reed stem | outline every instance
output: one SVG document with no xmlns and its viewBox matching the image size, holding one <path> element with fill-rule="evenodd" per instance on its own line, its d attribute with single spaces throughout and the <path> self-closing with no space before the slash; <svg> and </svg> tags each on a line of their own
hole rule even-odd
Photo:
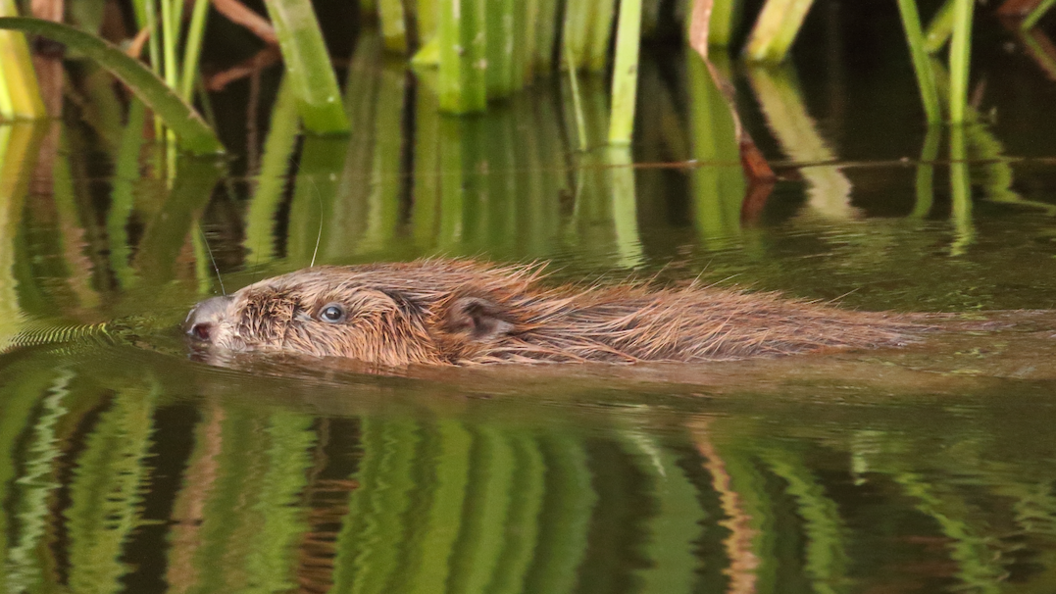
<svg viewBox="0 0 1056 594">
<path fill-rule="evenodd" d="M 745 49 L 745 55 L 749 60 L 776 63 L 784 60 L 790 47 L 799 31 L 814 0 L 768 0 L 760 13 Z"/>
<path fill-rule="evenodd" d="M 164 57 L 162 66 L 163 80 L 172 89 L 177 89 L 179 72 L 176 55 L 176 45 L 179 37 L 178 24 L 173 13 L 173 4 L 171 0 L 161 0 L 162 36 L 163 55 Z"/>
<path fill-rule="evenodd" d="M 1042 0 L 1042 2 L 1037 6 L 1026 16 L 1021 24 L 1022 30 L 1028 30 L 1034 27 L 1034 26 L 1043 15 L 1056 4 L 1056 0 Z"/>
<path fill-rule="evenodd" d="M 343 107 L 335 73 L 331 65 L 315 13 L 309 0 L 266 0 L 266 6 L 279 40 L 288 75 L 296 93 L 299 113 L 307 130 L 319 134 L 346 133 L 351 129 Z"/>
<path fill-rule="evenodd" d="M 585 59 L 586 67 L 593 72 L 603 72 L 607 66 L 611 32 L 612 30 L 611 24 L 615 14 L 615 0 L 595 0 L 594 9 L 590 15 L 590 28 Z"/>
<path fill-rule="evenodd" d="M 709 45 L 721 47 L 728 47 L 732 42 L 733 36 L 741 20 L 743 12 L 743 0 L 714 0 L 709 26 Z"/>
<path fill-rule="evenodd" d="M 924 39 L 918 12 L 915 0 L 898 0 L 898 5 L 907 40 L 909 45 L 914 69 L 916 75 L 923 106 L 926 114 L 926 119 L 929 124 L 938 124 L 941 120 L 941 111 L 934 76 L 924 44 Z"/>
<path fill-rule="evenodd" d="M 613 71 L 612 106 L 608 140 L 611 145 L 626 145 L 630 143 L 633 126 L 638 77 L 638 67 L 640 43 L 642 7 L 642 0 L 621 0 L 620 5 L 617 35 L 615 63 Z"/>
<path fill-rule="evenodd" d="M 456 2 L 441 2 L 438 30 L 440 48 L 440 60 L 438 86 L 441 110 L 452 113 L 467 113 L 485 110 L 487 100 L 485 10 L 484 0 L 460 0 Z"/>
<path fill-rule="evenodd" d="M 507 97 L 514 89 L 514 24 L 515 18 L 514 13 L 517 3 L 524 0 L 486 0 L 486 20 L 487 70 L 486 68 L 487 93 L 490 98 Z"/>
<path fill-rule="evenodd" d="M 971 44 L 971 31 L 974 0 L 955 0 L 954 11 L 954 25 L 949 57 L 950 79 L 950 119 L 952 124 L 960 124 L 965 121 L 968 96 L 968 87 L 970 67 Z"/>
<path fill-rule="evenodd" d="M 209 0 L 195 0 L 188 31 L 188 35 L 184 52 L 183 67 L 180 84 L 180 96 L 186 101 L 190 102 L 193 94 L 197 77 L 198 67 L 209 4 Z"/>
<path fill-rule="evenodd" d="M 27 42 L 24 34 L 16 31 L 1 31 L 0 36 L 0 99 L 0 118 L 24 118 L 37 119 L 47 117 L 47 112 L 43 100 Z M 0 16 L 18 16 L 17 8 L 13 0 L 0 0 Z"/>
<path fill-rule="evenodd" d="M 401 53 L 406 53 L 407 47 L 406 29 L 404 8 L 402 0 L 378 0 L 378 11 L 385 48 L 390 51 Z"/>
<path fill-rule="evenodd" d="M 956 0 L 946 0 L 932 18 L 926 30 L 925 37 L 925 49 L 930 54 L 936 53 L 944 47 L 953 30 L 954 8 Z"/>
</svg>

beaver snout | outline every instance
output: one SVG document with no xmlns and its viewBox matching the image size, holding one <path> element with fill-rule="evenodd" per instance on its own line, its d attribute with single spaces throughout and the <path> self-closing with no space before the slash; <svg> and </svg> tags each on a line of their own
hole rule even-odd
<svg viewBox="0 0 1056 594">
<path fill-rule="evenodd" d="M 186 334 L 196 341 L 205 342 L 210 342 L 212 338 L 218 323 L 228 308 L 233 298 L 229 296 L 222 296 L 208 299 L 198 303 L 188 314 L 183 326 Z"/>
</svg>

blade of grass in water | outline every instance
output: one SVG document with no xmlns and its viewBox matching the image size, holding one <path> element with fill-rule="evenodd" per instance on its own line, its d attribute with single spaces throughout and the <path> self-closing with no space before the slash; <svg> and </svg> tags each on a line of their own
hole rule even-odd
<svg viewBox="0 0 1056 594">
<path fill-rule="evenodd" d="M 176 132 L 181 148 L 197 154 L 213 154 L 223 152 L 223 147 L 213 132 L 195 111 L 161 80 L 140 63 L 105 41 L 71 27 L 39 19 L 23 18 L 0 18 L 0 29 L 10 29 L 39 35 L 62 43 L 90 58 L 119 78 Z"/>
<path fill-rule="evenodd" d="M 180 96 L 185 101 L 191 101 L 197 76 L 199 60 L 209 4 L 208 0 L 195 0 L 188 32 L 183 61 L 183 68 L 180 79 Z"/>
<path fill-rule="evenodd" d="M 745 49 L 746 56 L 752 61 L 781 62 L 785 58 L 789 49 L 800 29 L 813 0 L 768 0 L 757 20 Z"/>
<path fill-rule="evenodd" d="M 406 20 L 402 0 L 379 0 L 378 11 L 385 48 L 393 52 L 406 53 L 407 49 Z"/>
<path fill-rule="evenodd" d="M 266 5 L 279 40 L 288 75 L 298 100 L 298 109 L 307 131 L 320 134 L 349 133 L 350 125 L 340 100 L 341 95 L 310 0 L 266 0 Z"/>
<path fill-rule="evenodd" d="M 466 113 L 485 110 L 487 97 L 486 62 L 485 7 L 484 0 L 461 0 L 457 2 L 442 2 L 439 21 L 440 61 L 438 84 L 441 110 L 452 113 Z"/>
<path fill-rule="evenodd" d="M 0 56 L 4 56 L 0 65 L 0 117 L 13 118 L 27 118 L 34 119 L 46 117 L 47 115 L 25 37 L 21 32 L 0 32 Z M 0 16 L 18 17 L 18 12 L 13 0 L 1 0 L 0 5 Z"/>
<path fill-rule="evenodd" d="M 437 0 L 418 0 L 416 13 L 419 39 L 419 43 L 423 45 L 433 38 L 437 33 L 438 9 Z"/>
<path fill-rule="evenodd" d="M 934 78 L 926 50 L 917 7 L 915 0 L 897 0 L 908 44 L 910 48 L 912 60 L 928 124 L 938 124 L 941 120 L 941 112 Z"/>
<path fill-rule="evenodd" d="M 950 119 L 952 124 L 960 124 L 965 121 L 968 96 L 968 89 L 971 49 L 970 45 L 971 39 L 972 16 L 974 4 L 974 0 L 956 0 L 954 11 L 954 27 L 949 56 L 950 78 Z"/>
<path fill-rule="evenodd" d="M 590 6 L 587 0 L 567 0 L 564 4 L 564 15 L 562 35 L 565 55 L 563 63 L 571 68 L 580 69 L 586 64 L 587 46 L 591 21 L 590 14 Z M 572 60 L 573 56 L 578 61 Z"/>
<path fill-rule="evenodd" d="M 612 112 L 609 130 L 609 143 L 615 145 L 626 145 L 630 143 L 634 117 L 637 88 L 642 6 L 641 0 L 622 0 L 620 4 L 612 93 Z"/>
<path fill-rule="evenodd" d="M 486 0 L 487 38 L 487 67 L 486 72 L 488 97 L 507 97 L 513 90 L 514 82 L 513 72 L 514 46 L 514 17 L 515 3 L 522 0 Z"/>
<path fill-rule="evenodd" d="M 714 0 L 709 23 L 709 44 L 724 47 L 729 46 L 742 14 L 743 0 Z"/>
<path fill-rule="evenodd" d="M 162 66 L 163 78 L 168 86 L 173 89 L 178 88 L 178 64 L 176 56 L 176 48 L 179 38 L 179 22 L 173 12 L 173 2 L 169 0 L 161 0 L 161 7 L 162 33 L 161 39 L 163 50 L 164 60 Z"/>
<path fill-rule="evenodd" d="M 953 30 L 954 8 L 956 0 L 947 0 L 939 9 L 932 18 L 926 30 L 925 37 L 925 49 L 930 54 L 936 53 L 943 48 L 950 37 Z"/>
<path fill-rule="evenodd" d="M 1044 0 L 1028 14 L 1021 24 L 1021 29 L 1026 30 L 1033 28 L 1034 26 L 1043 15 L 1056 4 L 1056 0 Z"/>
<path fill-rule="evenodd" d="M 537 0 L 538 9 L 536 22 L 535 67 L 535 72 L 550 72 L 553 68 L 553 56 L 557 34 L 556 22 L 558 5 L 557 0 Z"/>
<path fill-rule="evenodd" d="M 610 41 L 610 36 L 612 29 L 611 23 L 615 15 L 615 0 L 597 0 L 590 14 L 591 26 L 586 49 L 587 53 L 584 59 L 588 69 L 594 72 L 601 72 L 605 70 L 608 60 Z M 639 14 L 639 23 L 641 18 Z"/>
</svg>

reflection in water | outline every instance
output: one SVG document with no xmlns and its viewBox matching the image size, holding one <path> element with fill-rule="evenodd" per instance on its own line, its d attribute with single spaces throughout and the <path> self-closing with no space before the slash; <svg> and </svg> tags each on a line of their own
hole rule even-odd
<svg viewBox="0 0 1056 594">
<path fill-rule="evenodd" d="M 287 87 L 278 83 L 267 130 L 244 165 L 180 158 L 150 141 L 146 109 L 124 102 L 108 79 L 86 66 L 69 91 L 92 99 L 70 126 L 0 125 L 0 588 L 7 591 L 146 592 L 815 592 L 1043 591 L 1056 581 L 1056 445 L 1052 437 L 1052 318 L 1020 312 L 992 319 L 1007 332 L 958 334 L 915 351 L 732 366 L 606 371 L 583 368 L 525 372 L 490 378 L 482 370 L 439 372 L 428 378 L 360 376 L 340 367 L 300 369 L 281 361 L 226 361 L 234 370 L 189 363 L 174 328 L 199 296 L 216 290 L 219 272 L 230 290 L 280 271 L 316 264 L 459 255 L 499 260 L 557 259 L 562 280 L 639 268 L 679 283 L 699 275 L 816 298 L 852 293 L 848 305 L 870 308 L 957 310 L 1055 307 L 1052 169 L 1008 158 L 1001 120 L 913 136 L 897 149 L 921 158 L 918 163 L 811 166 L 778 184 L 766 207 L 747 216 L 733 120 L 702 61 L 643 62 L 642 132 L 633 152 L 598 149 L 608 109 L 601 78 L 582 79 L 590 152 L 574 151 L 567 84 L 546 82 L 474 119 L 441 118 L 428 73 L 417 79 L 384 63 L 380 37 L 363 34 L 350 66 L 345 99 L 355 130 L 350 138 L 300 137 Z M 841 158 L 820 138 L 796 82 L 779 71 L 752 70 L 747 76 L 775 139 L 750 109 L 743 120 L 757 138 L 805 162 Z M 889 129 L 862 141 L 887 146 Z"/>
<path fill-rule="evenodd" d="M 1054 443 L 1017 424 L 989 421 L 1018 418 L 1028 406 L 1048 416 L 1047 395 L 1011 383 L 962 395 L 973 408 L 950 409 L 943 400 L 907 394 L 918 402 L 911 411 L 867 404 L 850 406 L 750 395 L 717 401 L 683 400 L 661 407 L 593 407 L 601 386 L 586 389 L 579 403 L 540 405 L 554 386 L 547 383 L 493 400 L 470 398 L 475 390 L 418 381 L 361 380 L 331 385 L 220 372 L 161 355 L 119 347 L 89 362 L 55 366 L 56 354 L 6 355 L 0 376 L 5 405 L 0 434 L 2 557 L 6 590 L 228 592 L 247 589 L 314 592 L 838 592 L 877 588 L 900 592 L 932 591 L 941 584 L 978 591 L 1003 591 L 1012 574 L 1020 585 L 1041 585 L 1056 572 L 1056 562 L 1041 553 L 1056 544 Z M 178 396 L 194 385 L 211 387 L 192 402 Z M 1021 404 L 1008 411 L 1010 388 Z M 1026 565 L 1023 546 L 1035 551 Z"/>
<path fill-rule="evenodd" d="M 815 122 L 806 111 L 793 65 L 787 62 L 777 66 L 752 66 L 748 72 L 748 77 L 757 98 L 767 118 L 767 123 L 780 143 L 782 149 L 793 161 L 807 165 L 799 171 L 809 186 L 807 190 L 811 212 L 824 218 L 837 220 L 856 218 L 859 214 L 850 203 L 852 184 L 837 165 L 810 165 L 836 161 L 837 157 L 817 131 Z"/>
</svg>

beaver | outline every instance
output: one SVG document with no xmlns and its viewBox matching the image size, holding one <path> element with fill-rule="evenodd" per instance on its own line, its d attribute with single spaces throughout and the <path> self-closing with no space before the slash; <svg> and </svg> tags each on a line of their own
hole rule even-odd
<svg viewBox="0 0 1056 594">
<path fill-rule="evenodd" d="M 263 280 L 227 296 L 209 298 L 192 309 L 183 327 L 194 342 L 231 351 L 268 351 L 324 357 L 342 357 L 385 366 L 566 362 L 632 363 L 645 361 L 692 362 L 730 360 L 832 350 L 901 346 L 916 339 L 925 328 L 905 315 L 846 311 L 824 304 L 784 298 L 772 293 L 753 293 L 692 284 L 682 288 L 656 288 L 638 281 L 608 286 L 553 285 L 545 281 L 544 265 L 494 265 L 468 260 L 431 259 L 405 263 L 315 267 Z"/>
</svg>

